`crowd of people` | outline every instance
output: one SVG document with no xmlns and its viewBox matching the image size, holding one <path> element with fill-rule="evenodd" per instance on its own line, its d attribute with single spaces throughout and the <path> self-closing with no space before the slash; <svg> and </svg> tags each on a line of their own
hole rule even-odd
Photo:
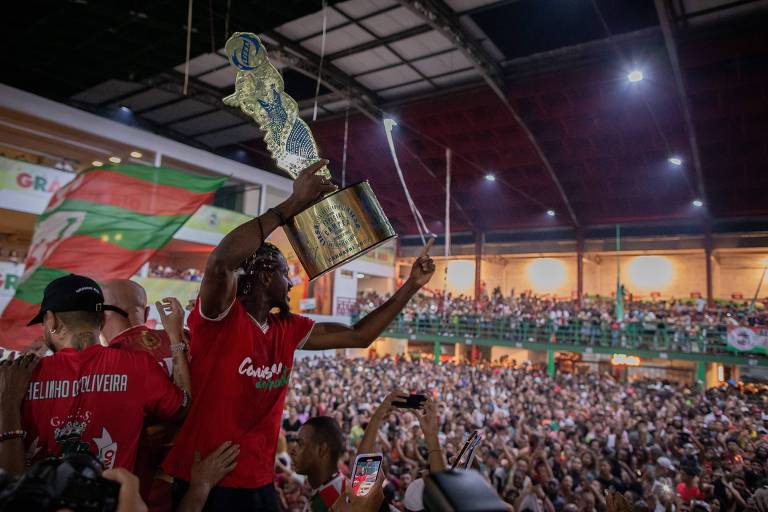
<svg viewBox="0 0 768 512">
<path fill-rule="evenodd" d="M 197 282 L 202 281 L 203 273 L 199 270 L 195 268 L 180 269 L 169 265 L 152 265 L 149 269 L 149 276 L 170 279 L 178 279 L 188 281 L 195 281 Z"/>
<path fill-rule="evenodd" d="M 38 312 L 28 322 L 41 332 L 24 355 L 1 356 L 0 378 L 0 469 L 18 478 L 11 483 L 0 471 L 0 510 L 34 510 L 25 499 L 47 499 L 45 509 L 106 509 L 107 484 L 69 487 L 100 475 L 119 484 L 118 512 L 179 511 L 351 512 L 445 510 L 434 503 L 483 501 L 486 512 L 624 512 L 628 510 L 661 512 L 767 510 L 768 433 L 767 396 L 734 386 L 702 391 L 661 383 L 618 383 L 609 375 L 550 375 L 530 365 L 442 364 L 404 359 L 294 358 L 297 350 L 367 349 L 397 317 L 440 322 L 446 318 L 467 316 L 512 327 L 515 321 L 551 322 L 560 328 L 579 315 L 611 316 L 606 302 L 560 303 L 528 296 L 504 298 L 499 292 L 476 304 L 463 298 L 431 299 L 421 292 L 436 271 L 427 245 L 394 295 L 364 303 L 365 313 L 352 326 L 320 322 L 289 312 L 290 268 L 278 248 L 264 241 L 269 233 L 336 187 L 315 172 L 328 162 L 321 160 L 304 170 L 294 182 L 294 193 L 284 202 L 227 234 L 209 257 L 196 303 L 186 319 L 181 302 L 171 297 L 155 304 L 164 330 L 147 328 L 149 307 L 144 289 L 132 280 L 113 280 L 100 284 L 87 276 L 67 275 L 52 280 L 44 290 Z M 630 304 L 629 318 L 651 326 L 649 315 L 715 315 L 719 323 L 728 312 L 678 304 L 662 308 Z M 477 453 L 465 462 L 477 472 L 448 473 L 468 439 L 481 439 Z M 353 470 L 354 460 L 370 456 L 376 482 L 365 481 L 367 495 Z M 475 479 L 459 497 L 444 484 L 453 477 Z M 750 310 L 746 320 L 734 321 L 759 321 Z"/>
<path fill-rule="evenodd" d="M 768 482 L 768 418 L 765 394 L 749 394 L 732 385 L 700 393 L 693 388 L 655 382 L 618 383 L 609 374 L 559 375 L 554 378 L 527 364 L 514 368 L 489 365 L 435 364 L 429 360 L 317 358 L 297 365 L 287 399 L 283 427 L 289 438 L 306 419 L 324 414 L 333 417 L 347 434 L 345 451 L 341 459 L 340 471 L 348 471 L 366 428 L 378 407 L 393 389 L 426 394 L 437 403 L 437 433 L 446 461 L 452 463 L 465 441 L 475 429 L 483 433 L 483 441 L 474 461 L 474 468 L 481 472 L 503 498 L 518 511 L 605 511 L 605 493 L 611 489 L 623 494 L 633 510 L 657 510 L 742 511 L 753 494 Z M 407 488 L 429 471 L 428 451 L 418 412 L 394 409 L 380 423 L 376 450 L 385 454 L 387 478 L 384 494 L 392 510 L 415 510 Z M 290 478 L 290 469 L 284 467 L 277 481 L 289 510 L 300 510 L 301 501 L 309 499 L 309 490 Z"/>
<path fill-rule="evenodd" d="M 505 295 L 496 289 L 477 301 L 464 295 L 420 294 L 403 311 L 398 318 L 396 328 L 447 335 L 478 335 L 527 338 L 534 333 L 562 343 L 606 343 L 615 346 L 637 345 L 641 348 L 662 348 L 689 352 L 694 350 L 712 352 L 722 351 L 726 346 L 727 326 L 768 326 L 768 309 L 764 300 L 753 303 L 718 302 L 710 307 L 704 299 L 644 301 L 625 300 L 623 304 L 623 320 L 617 319 L 615 298 L 585 297 L 581 300 L 561 300 L 529 294 Z M 388 299 L 376 292 L 363 292 L 358 298 L 354 310 L 355 316 L 362 316 Z"/>
</svg>

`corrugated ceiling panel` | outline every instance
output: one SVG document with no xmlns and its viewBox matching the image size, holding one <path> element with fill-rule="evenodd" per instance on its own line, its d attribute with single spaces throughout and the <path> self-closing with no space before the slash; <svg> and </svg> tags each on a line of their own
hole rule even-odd
<svg viewBox="0 0 768 512">
<path fill-rule="evenodd" d="M 333 64 L 341 69 L 345 72 L 351 75 L 360 74 L 370 70 L 397 63 L 402 61 L 398 57 L 384 46 L 381 46 L 334 60 Z"/>
<path fill-rule="evenodd" d="M 426 81 L 421 81 L 387 90 L 380 93 L 380 96 L 386 99 L 395 99 L 402 96 L 406 96 L 432 89 L 432 86 Z"/>
<path fill-rule="evenodd" d="M 437 85 L 444 86 L 458 84 L 460 83 L 474 81 L 473 79 L 480 78 L 479 74 L 474 68 L 437 78 L 432 79 Z"/>
<path fill-rule="evenodd" d="M 461 12 L 465 11 L 486 5 L 498 3 L 500 0 L 446 0 L 446 2 L 453 10 L 457 12 Z"/>
<path fill-rule="evenodd" d="M 377 90 L 416 80 L 420 77 L 412 68 L 405 64 L 384 70 L 363 75 L 357 77 L 355 79 L 370 89 Z"/>
<path fill-rule="evenodd" d="M 217 111 L 174 124 L 170 125 L 170 127 L 185 134 L 190 135 L 231 125 L 242 123 L 242 119 L 234 116 L 224 111 Z"/>
<path fill-rule="evenodd" d="M 414 14 L 408 9 L 404 7 L 402 7 L 371 17 L 361 22 L 365 27 L 372 31 L 380 37 L 384 37 L 399 32 L 424 24 L 424 21 L 418 16 Z"/>
<path fill-rule="evenodd" d="M 429 32 L 398 41 L 390 45 L 405 59 L 414 59 L 443 50 L 451 48 L 454 46 L 448 39 L 438 32 L 434 31 Z"/>
<path fill-rule="evenodd" d="M 411 64 L 424 74 L 430 77 L 454 71 L 463 70 L 472 66 L 472 63 L 465 57 L 461 51 L 457 50 L 452 52 L 411 62 Z"/>
<path fill-rule="evenodd" d="M 326 36 L 325 51 L 326 55 L 340 51 L 375 39 L 375 37 L 356 25 L 348 25 L 341 28 L 327 32 Z M 307 40 L 300 44 L 310 50 L 319 55 L 321 51 L 322 36 L 318 35 Z"/>
<path fill-rule="evenodd" d="M 200 76 L 199 79 L 204 82 L 219 88 L 234 86 L 236 71 L 233 66 L 228 66 L 217 71 Z"/>
<path fill-rule="evenodd" d="M 218 147 L 239 142 L 245 140 L 261 138 L 261 133 L 255 125 L 248 124 L 239 126 L 202 136 L 196 139 L 210 147 Z"/>
<path fill-rule="evenodd" d="M 333 5 L 335 9 L 341 9 L 341 10 L 352 18 L 359 18 L 393 5 L 397 3 L 395 0 L 350 0 Z"/>
<path fill-rule="evenodd" d="M 278 32 L 294 40 L 300 39 L 322 31 L 323 15 L 322 10 L 289 22 L 282 25 L 276 29 Z M 326 28 L 329 30 L 346 22 L 346 18 L 334 9 L 328 7 L 327 12 L 327 23 Z"/>
<path fill-rule="evenodd" d="M 176 119 L 189 116 L 212 109 L 213 106 L 190 99 L 187 99 L 180 102 L 176 103 L 154 110 L 146 112 L 141 116 L 149 119 L 154 122 L 163 124 L 171 122 Z"/>
<path fill-rule="evenodd" d="M 191 76 L 195 76 L 210 70 L 221 66 L 227 64 L 227 59 L 216 53 L 207 53 L 190 59 L 189 70 Z M 177 71 L 183 73 L 185 69 L 185 63 L 181 63 L 174 68 Z"/>
<path fill-rule="evenodd" d="M 119 100 L 110 106 L 117 107 L 125 106 L 135 111 L 138 111 L 168 102 L 179 97 L 177 96 L 179 95 L 158 89 L 151 89 L 144 92 Z"/>
<path fill-rule="evenodd" d="M 90 104 L 98 104 L 106 102 L 112 98 L 125 95 L 125 94 L 144 88 L 142 84 L 120 80 L 109 80 L 72 96 L 73 100 L 79 101 Z"/>
<path fill-rule="evenodd" d="M 323 108 L 325 108 L 334 112 L 340 112 L 345 111 L 348 105 L 349 101 L 345 99 L 339 101 L 331 102 L 323 104 Z"/>
</svg>

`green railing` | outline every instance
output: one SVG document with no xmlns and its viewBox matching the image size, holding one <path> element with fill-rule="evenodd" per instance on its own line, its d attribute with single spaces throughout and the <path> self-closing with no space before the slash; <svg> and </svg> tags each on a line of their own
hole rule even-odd
<svg viewBox="0 0 768 512">
<path fill-rule="evenodd" d="M 453 317 L 449 319 L 421 317 L 408 321 L 401 315 L 387 329 L 386 334 L 416 339 L 420 336 L 439 337 L 467 340 L 476 339 L 497 340 L 504 345 L 523 343 L 542 343 L 588 347 L 698 354 L 723 354 L 746 357 L 727 348 L 727 331 L 724 325 L 701 329 L 695 334 L 663 324 L 628 323 L 621 330 L 604 323 L 584 323 L 572 320 L 565 325 L 557 325 L 549 320 L 538 322 L 506 318 L 489 320 L 469 316 Z"/>
</svg>

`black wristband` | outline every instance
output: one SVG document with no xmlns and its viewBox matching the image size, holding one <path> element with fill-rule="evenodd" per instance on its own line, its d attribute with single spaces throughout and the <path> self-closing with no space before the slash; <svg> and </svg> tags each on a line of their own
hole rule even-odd
<svg viewBox="0 0 768 512">
<path fill-rule="evenodd" d="M 274 207 L 268 209 L 268 212 L 271 212 L 275 214 L 279 219 L 279 225 L 281 226 L 285 225 L 287 222 L 281 211 Z"/>
</svg>

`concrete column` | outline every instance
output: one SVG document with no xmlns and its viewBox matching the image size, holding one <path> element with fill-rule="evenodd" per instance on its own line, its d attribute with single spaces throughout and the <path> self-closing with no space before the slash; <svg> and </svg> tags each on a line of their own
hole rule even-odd
<svg viewBox="0 0 768 512">
<path fill-rule="evenodd" d="M 485 236 L 483 232 L 475 232 L 475 261 L 476 265 L 475 270 L 475 300 L 479 300 L 481 292 L 481 271 L 483 248 Z"/>
<path fill-rule="evenodd" d="M 705 239 L 704 244 L 705 248 L 706 270 L 706 284 L 707 302 L 709 307 L 714 307 L 713 286 L 713 279 L 712 258 L 713 244 L 710 227 L 708 224 L 705 228 Z"/>
<path fill-rule="evenodd" d="M 583 281 L 584 273 L 584 244 L 583 231 L 579 228 L 577 231 L 577 299 L 581 301 L 584 291 Z"/>
</svg>

